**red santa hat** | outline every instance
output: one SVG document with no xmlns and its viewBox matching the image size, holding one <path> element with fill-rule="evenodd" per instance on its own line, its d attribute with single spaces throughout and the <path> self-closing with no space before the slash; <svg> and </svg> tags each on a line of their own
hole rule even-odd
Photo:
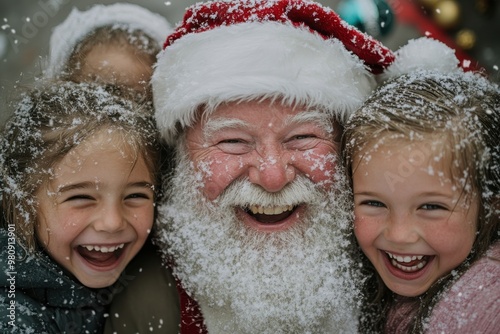
<svg viewBox="0 0 500 334">
<path fill-rule="evenodd" d="M 394 62 L 395 56 L 393 52 L 371 37 L 344 22 L 333 10 L 308 0 L 221 0 L 195 4 L 189 7 L 181 23 L 167 39 L 159 56 L 152 79 L 152 83 L 157 122 L 162 135 L 168 143 L 173 144 L 179 129 L 192 125 L 201 105 L 208 114 L 223 102 L 262 99 L 281 99 L 290 105 L 297 104 L 324 110 L 342 120 L 359 107 L 376 86 L 375 76 Z"/>
</svg>

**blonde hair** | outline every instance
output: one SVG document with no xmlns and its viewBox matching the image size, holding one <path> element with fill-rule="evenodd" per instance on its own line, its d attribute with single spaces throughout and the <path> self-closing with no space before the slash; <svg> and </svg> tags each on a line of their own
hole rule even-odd
<svg viewBox="0 0 500 334">
<path fill-rule="evenodd" d="M 356 167 L 353 163 L 366 148 L 388 135 L 397 140 L 427 140 L 438 137 L 444 141 L 451 162 L 450 171 L 457 186 L 461 188 L 464 195 L 478 198 L 480 207 L 478 216 L 477 235 L 471 252 L 465 262 L 456 269 L 457 276 L 448 275 L 437 282 L 420 298 L 417 316 L 412 325 L 411 333 L 419 333 L 423 331 L 425 320 L 439 298 L 440 293 L 456 279 L 475 261 L 480 258 L 499 237 L 498 233 L 500 210 L 500 147 L 497 142 L 500 137 L 500 88 L 476 74 L 459 72 L 446 74 L 433 72 L 422 71 L 402 76 L 380 87 L 350 119 L 346 125 L 342 144 L 343 162 L 352 186 L 352 175 Z M 383 283 L 368 259 L 364 256 L 364 265 L 370 278 L 364 286 L 365 302 L 360 323 L 364 332 L 382 332 L 388 307 L 393 300 L 393 295 Z"/>
<path fill-rule="evenodd" d="M 139 105 L 113 94 L 105 87 L 87 83 L 59 82 L 49 82 L 42 87 L 34 89 L 22 98 L 12 118 L 7 122 L 1 138 L 0 164 L 1 168 L 3 226 L 14 225 L 19 242 L 32 252 L 36 247 L 36 220 L 37 202 L 35 194 L 40 187 L 47 183 L 52 174 L 52 169 L 67 153 L 98 131 L 110 128 L 116 129 L 126 137 L 125 143 L 137 157 L 142 156 L 157 186 L 159 185 L 159 150 L 157 132 L 151 111 L 147 105 Z"/>
</svg>

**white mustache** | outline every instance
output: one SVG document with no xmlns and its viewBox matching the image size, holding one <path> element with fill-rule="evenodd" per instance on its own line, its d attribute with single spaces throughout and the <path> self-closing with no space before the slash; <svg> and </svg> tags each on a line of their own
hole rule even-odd
<svg viewBox="0 0 500 334">
<path fill-rule="evenodd" d="M 299 174 L 294 181 L 286 185 L 281 191 L 273 193 L 268 192 L 261 187 L 252 183 L 247 179 L 242 179 L 232 182 L 218 198 L 216 201 L 220 207 L 232 207 L 237 206 L 247 208 L 258 206 L 259 207 L 292 207 L 300 204 L 317 203 L 325 196 L 324 192 L 309 179 Z"/>
</svg>

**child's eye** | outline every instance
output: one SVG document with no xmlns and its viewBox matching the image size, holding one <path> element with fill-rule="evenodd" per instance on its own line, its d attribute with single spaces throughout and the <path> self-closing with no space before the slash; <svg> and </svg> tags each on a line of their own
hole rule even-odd
<svg viewBox="0 0 500 334">
<path fill-rule="evenodd" d="M 374 200 L 367 200 L 360 202 L 360 205 L 363 205 L 375 207 L 385 207 L 385 203 L 384 205 L 382 202 Z"/>
<path fill-rule="evenodd" d="M 420 208 L 424 210 L 447 210 L 444 206 L 437 204 L 425 203 L 427 204 L 423 204 Z"/>
<path fill-rule="evenodd" d="M 80 194 L 78 195 L 71 196 L 64 200 L 64 202 L 70 201 L 85 200 L 94 200 L 94 198 L 93 197 L 89 195 Z"/>
<path fill-rule="evenodd" d="M 144 193 L 133 193 L 131 194 L 126 196 L 125 199 L 149 199 L 152 197 L 148 194 Z"/>
</svg>

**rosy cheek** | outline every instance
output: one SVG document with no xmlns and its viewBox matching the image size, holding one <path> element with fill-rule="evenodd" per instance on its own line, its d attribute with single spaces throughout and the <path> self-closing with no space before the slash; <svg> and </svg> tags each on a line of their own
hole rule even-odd
<svg viewBox="0 0 500 334">
<path fill-rule="evenodd" d="M 239 157 L 225 157 L 224 158 L 212 159 L 210 163 L 203 164 L 203 168 L 198 168 L 199 171 L 204 184 L 203 191 L 206 197 L 210 200 L 214 200 L 235 180 L 243 175 L 243 169 L 244 171 L 243 163 Z"/>
<path fill-rule="evenodd" d="M 354 225 L 355 232 L 359 232 L 358 230 L 361 228 L 364 222 L 364 220 L 363 216 L 360 216 L 356 214 L 356 210 L 355 212 L 355 217 L 353 225 Z"/>
<path fill-rule="evenodd" d="M 354 223 L 354 233 L 357 240 L 359 244 L 363 246 L 365 243 L 367 238 L 366 237 L 367 231 L 362 227 L 363 223 L 360 221 L 356 220 Z"/>
<path fill-rule="evenodd" d="M 295 160 L 295 164 L 301 172 L 308 176 L 314 183 L 324 183 L 326 187 L 334 182 L 334 177 L 336 161 L 337 158 L 336 155 L 330 152 L 306 152 L 302 154 L 294 156 Z"/>
<path fill-rule="evenodd" d="M 222 191 L 219 186 L 215 184 L 210 182 L 206 182 L 203 191 L 204 189 L 204 194 L 207 199 L 211 201 L 215 200 L 221 192 Z"/>
</svg>

